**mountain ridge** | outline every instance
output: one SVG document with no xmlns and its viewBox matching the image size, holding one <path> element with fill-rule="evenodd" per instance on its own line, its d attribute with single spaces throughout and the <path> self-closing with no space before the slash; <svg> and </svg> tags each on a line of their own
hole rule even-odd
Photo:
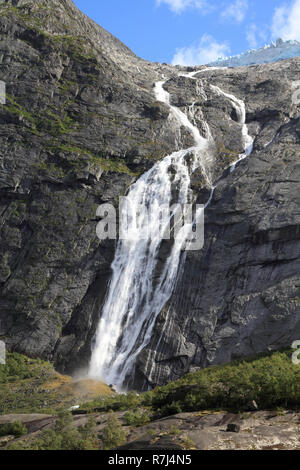
<svg viewBox="0 0 300 470">
<path fill-rule="evenodd" d="M 270 45 L 257 49 L 252 49 L 237 55 L 219 59 L 210 63 L 208 66 L 231 67 L 235 67 L 250 66 L 264 64 L 281 60 L 289 59 L 300 56 L 300 44 L 298 41 L 294 40 L 283 41 L 282 39 L 277 39 L 276 44 L 273 41 Z"/>
</svg>

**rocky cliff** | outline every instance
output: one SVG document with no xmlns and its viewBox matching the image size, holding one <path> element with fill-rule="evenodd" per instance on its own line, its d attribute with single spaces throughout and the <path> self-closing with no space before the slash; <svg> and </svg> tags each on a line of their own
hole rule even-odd
<svg viewBox="0 0 300 470">
<path fill-rule="evenodd" d="M 0 1 L 0 79 L 6 83 L 6 105 L 0 105 L 0 210 L 1 215 L 0 266 L 0 338 L 6 342 L 10 350 L 53 360 L 60 370 L 73 371 L 86 366 L 90 358 L 92 342 L 110 277 L 110 268 L 115 249 L 115 242 L 100 242 L 96 235 L 96 208 L 103 202 L 115 202 L 139 176 L 167 154 L 193 145 L 189 131 L 179 126 L 167 105 L 156 101 L 153 89 L 155 81 L 168 79 L 166 85 L 173 104 L 191 116 L 201 133 L 205 134 L 204 121 L 208 122 L 214 141 L 214 164 L 210 169 L 212 180 L 222 179 L 206 212 L 205 246 L 203 250 L 184 255 L 176 288 L 170 301 L 157 320 L 150 345 L 140 354 L 136 368 L 136 386 L 152 385 L 176 378 L 194 367 L 199 367 L 290 345 L 293 339 L 300 339 L 299 194 L 299 150 L 300 136 L 299 105 L 292 100 L 294 82 L 300 79 L 300 59 L 292 59 L 278 63 L 246 68 L 200 71 L 193 80 L 180 74 L 187 70 L 140 60 L 124 45 L 76 9 L 71 0 L 10 0 Z M 232 102 L 214 91 L 212 84 L 245 101 L 249 132 L 255 139 L 253 154 L 231 174 L 226 170 L 243 150 L 241 127 Z M 209 194 L 201 171 L 193 175 L 192 185 L 199 202 L 205 202 Z M 155 368 L 148 369 L 149 357 Z"/>
</svg>

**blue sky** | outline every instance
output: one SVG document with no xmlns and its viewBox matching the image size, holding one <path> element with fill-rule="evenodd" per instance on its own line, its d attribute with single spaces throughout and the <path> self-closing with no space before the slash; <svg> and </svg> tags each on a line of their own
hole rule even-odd
<svg viewBox="0 0 300 470">
<path fill-rule="evenodd" d="M 184 65 L 207 63 L 221 56 L 234 55 L 251 48 L 257 48 L 279 37 L 286 39 L 300 39 L 300 0 L 143 0 L 73 0 L 77 7 L 103 27 L 121 40 L 139 56 L 150 61 L 174 63 L 180 63 Z"/>
</svg>

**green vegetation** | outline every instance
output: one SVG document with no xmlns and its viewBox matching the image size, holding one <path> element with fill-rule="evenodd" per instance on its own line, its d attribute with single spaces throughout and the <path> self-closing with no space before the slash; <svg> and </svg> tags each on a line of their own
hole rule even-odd
<svg viewBox="0 0 300 470">
<path fill-rule="evenodd" d="M 181 434 L 181 432 L 179 428 L 175 425 L 173 425 L 168 432 L 168 435 L 177 435 Z"/>
<path fill-rule="evenodd" d="M 73 422 L 71 414 L 65 413 L 59 414 L 59 415 L 54 429 L 47 430 L 42 432 L 36 437 L 34 436 L 24 440 L 11 443 L 6 448 L 6 450 L 99 450 L 99 442 L 97 436 L 95 421 L 91 418 L 86 425 L 75 428 L 72 426 Z"/>
<path fill-rule="evenodd" d="M 90 413 L 109 412 L 109 417 L 99 439 L 96 428 L 96 424 L 92 415 L 85 425 L 76 428 L 71 414 L 60 411 L 70 405 L 72 395 L 59 392 L 63 376 L 58 375 L 49 363 L 39 360 L 32 360 L 18 354 L 8 354 L 6 366 L 0 366 L 0 394 L 1 412 L 54 412 L 58 417 L 54 428 L 34 434 L 26 435 L 26 427 L 19 423 L 0 425 L 0 436 L 12 435 L 23 438 L 8 443 L 5 448 L 11 450 L 23 449 L 34 450 L 89 450 L 98 449 L 101 441 L 103 449 L 110 449 L 123 445 L 127 440 L 126 431 L 121 425 L 136 427 L 147 424 L 155 419 L 183 412 L 197 412 L 208 413 L 214 411 L 242 412 L 247 410 L 251 401 L 255 400 L 260 409 L 277 409 L 279 414 L 288 408 L 298 408 L 300 401 L 300 366 L 292 363 L 291 352 L 277 352 L 269 355 L 208 368 L 198 372 L 188 374 L 176 381 L 139 395 L 132 391 L 127 394 L 100 396 L 100 389 L 95 390 L 97 398 L 81 406 L 80 412 Z M 183 436 L 181 440 L 186 449 L 193 449 L 193 443 Z M 180 430 L 176 427 L 172 427 L 167 434 L 171 436 L 180 435 Z M 121 418 L 117 418 L 115 411 L 127 411 Z M 46 410 L 44 401 L 47 395 Z M 52 411 L 48 407 L 54 405 Z"/>
<path fill-rule="evenodd" d="M 13 383 L 17 381 L 23 380 L 36 377 L 40 374 L 46 376 L 50 375 L 51 368 L 50 364 L 44 361 L 38 359 L 34 360 L 28 358 L 20 354 L 16 353 L 7 353 L 6 364 L 0 366 L 0 384 Z"/>
<path fill-rule="evenodd" d="M 45 146 L 46 150 L 54 154 L 57 154 L 61 152 L 73 154 L 76 154 L 81 157 L 84 157 L 85 159 L 72 160 L 68 160 L 68 162 L 63 162 L 68 165 L 70 170 L 82 167 L 87 162 L 99 166 L 103 171 L 107 171 L 130 174 L 133 176 L 136 174 L 127 167 L 124 161 L 116 158 L 104 158 L 100 156 L 95 154 L 88 149 L 77 146 L 70 144 L 63 144 L 59 143 L 55 144 L 52 143 Z M 47 163 L 43 165 L 47 167 Z"/>
<path fill-rule="evenodd" d="M 27 433 L 27 429 L 25 425 L 18 421 L 15 421 L 17 422 L 0 424 L 0 437 L 5 436 L 11 435 L 16 437 L 20 437 L 26 435 Z"/>
<path fill-rule="evenodd" d="M 2 107 L 5 112 L 11 115 L 11 121 L 25 130 L 30 142 L 31 134 L 42 138 L 42 143 L 46 149 L 77 154 L 73 159 L 63 159 L 54 162 L 43 159 L 35 164 L 36 170 L 45 172 L 54 178 L 63 179 L 74 171 L 81 170 L 87 163 L 96 167 L 100 167 L 102 171 L 128 174 L 132 176 L 138 175 L 129 169 L 123 159 L 110 157 L 106 158 L 106 146 L 103 140 L 100 156 L 90 150 L 79 146 L 73 140 L 77 139 L 83 127 L 89 127 L 91 117 L 104 120 L 109 119 L 116 123 L 118 118 L 107 113 L 102 115 L 88 111 L 83 115 L 78 116 L 71 105 L 77 100 L 78 86 L 77 68 L 81 70 L 88 83 L 95 83 L 103 72 L 100 67 L 91 45 L 87 39 L 76 35 L 58 34 L 51 34 L 43 30 L 45 26 L 45 12 L 52 14 L 52 10 L 46 6 L 41 6 L 37 3 L 38 8 L 33 16 L 32 11 L 25 5 L 15 7 L 11 5 L 0 5 L 0 16 L 10 16 L 26 28 L 26 39 L 21 39 L 39 51 L 38 61 L 43 61 L 44 54 L 54 51 L 62 57 L 70 57 L 71 63 L 68 72 L 57 79 L 57 96 L 52 100 L 41 87 L 29 101 L 28 97 L 7 95 L 7 103 Z M 43 44 L 42 48 L 38 48 L 37 44 Z M 131 138 L 126 135 L 121 138 Z"/>
<path fill-rule="evenodd" d="M 111 412 L 106 426 L 103 430 L 102 436 L 103 450 L 109 450 L 115 447 L 121 446 L 126 443 L 126 433 L 123 429 L 119 421 L 112 411 Z"/>
<path fill-rule="evenodd" d="M 148 412 L 142 412 L 138 410 L 134 412 L 133 411 L 129 411 L 123 416 L 123 420 L 125 424 L 129 426 L 133 426 L 137 427 L 138 426 L 142 426 L 149 423 L 151 420 L 151 418 Z"/>
<path fill-rule="evenodd" d="M 5 110 L 11 114 L 17 115 L 20 119 L 21 120 L 25 119 L 25 121 L 29 121 L 27 122 L 31 124 L 32 128 L 33 126 L 36 130 L 36 120 L 34 116 L 29 112 L 11 96 L 8 94 L 6 94 L 6 99 L 7 103 L 3 107 Z"/>
<path fill-rule="evenodd" d="M 158 389 L 152 400 L 152 407 L 161 414 L 170 414 L 170 408 L 175 407 L 184 411 L 195 411 L 207 409 L 225 409 L 233 411 L 240 411 L 246 408 L 250 400 L 255 400 L 261 409 L 275 408 L 280 406 L 289 407 L 300 406 L 300 365 L 294 365 L 291 360 L 291 354 L 286 352 L 276 352 L 269 356 L 240 361 L 235 361 L 229 364 L 211 367 L 195 373 L 188 374 L 181 379 Z"/>
<path fill-rule="evenodd" d="M 45 361 L 38 359 L 30 359 L 22 355 L 15 353 L 7 353 L 6 361 L 6 365 L 0 365 L 0 414 L 19 413 L 55 413 L 65 407 L 70 407 L 79 400 L 84 401 L 100 395 L 106 395 L 111 393 L 108 387 L 100 382 L 88 381 L 73 382 L 71 377 L 61 375 L 56 372 L 51 364 Z"/>
<path fill-rule="evenodd" d="M 277 352 L 270 355 L 248 360 L 238 361 L 223 365 L 210 367 L 201 371 L 187 374 L 179 380 L 139 395 L 132 391 L 127 394 L 113 395 L 106 395 L 106 390 L 103 385 L 103 394 L 99 397 L 100 388 L 95 388 L 95 384 L 89 384 L 89 391 L 94 387 L 96 399 L 80 406 L 85 412 L 127 411 L 123 418 L 126 424 L 132 426 L 140 426 L 149 422 L 156 417 L 166 416 L 188 411 L 215 410 L 244 411 L 250 401 L 255 400 L 260 409 L 296 407 L 300 405 L 300 366 L 292 364 L 290 352 Z M 7 364 L 0 367 L 0 413 L 21 412 L 54 412 L 67 405 L 72 405 L 74 401 L 71 379 L 56 373 L 51 365 L 45 361 L 28 359 L 20 354 L 7 354 Z"/>
<path fill-rule="evenodd" d="M 6 365 L 0 366 L 0 414 L 16 413 L 48 411 L 51 412 L 58 407 L 58 398 L 55 390 L 50 394 L 42 390 L 42 386 L 50 380 L 56 380 L 55 372 L 52 366 L 48 363 L 38 359 L 36 360 L 29 359 L 17 353 L 9 354 L 8 352 L 6 360 Z"/>
<path fill-rule="evenodd" d="M 150 416 L 157 418 L 184 412 L 207 410 L 226 410 L 236 412 L 246 410 L 250 401 L 255 400 L 260 409 L 270 409 L 280 407 L 299 407 L 300 401 L 300 366 L 292 364 L 290 352 L 277 352 L 270 355 L 257 358 L 239 361 L 219 366 L 215 366 L 193 373 L 189 373 L 179 380 L 140 395 L 134 395 L 132 391 L 127 395 L 120 395 L 106 399 L 96 400 L 82 407 L 91 412 L 96 409 L 100 411 L 116 410 L 136 410 L 142 407 L 147 408 Z M 129 414 L 129 419 L 133 418 Z"/>
<path fill-rule="evenodd" d="M 24 106 L 17 102 L 15 98 L 7 94 L 6 97 L 8 103 L 2 107 L 8 112 L 13 115 L 17 115 L 19 119 L 23 123 L 38 135 L 45 132 L 54 137 L 61 135 L 67 134 L 73 130 L 78 126 L 63 109 L 59 115 L 54 110 L 48 109 L 40 113 L 31 114 Z"/>
<path fill-rule="evenodd" d="M 99 411 L 103 412 L 110 411 L 123 411 L 132 410 L 136 411 L 144 402 L 144 398 L 146 394 L 139 395 L 133 391 L 128 392 L 130 393 L 124 394 L 113 395 L 109 397 L 101 397 L 83 405 L 81 409 L 88 412 Z M 150 396 L 148 404 L 150 406 L 151 402 Z M 146 393 L 150 394 L 153 392 L 148 392 Z"/>
<path fill-rule="evenodd" d="M 76 123 L 68 116 L 66 112 L 64 112 L 60 115 L 56 114 L 56 113 L 49 109 L 43 114 L 38 116 L 38 118 L 36 121 L 36 127 L 38 131 L 46 132 L 48 134 L 54 136 L 67 134 L 76 128 Z"/>
</svg>

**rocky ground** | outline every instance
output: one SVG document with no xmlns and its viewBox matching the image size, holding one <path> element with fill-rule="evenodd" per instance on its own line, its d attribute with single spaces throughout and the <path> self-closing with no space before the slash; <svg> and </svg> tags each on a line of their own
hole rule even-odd
<svg viewBox="0 0 300 470">
<path fill-rule="evenodd" d="M 135 428 L 126 426 L 123 427 L 127 434 L 127 444 L 116 449 L 121 450 L 236 450 L 300 450 L 300 413 L 292 411 L 258 411 L 256 412 L 246 412 L 240 415 L 221 412 L 209 412 L 183 413 L 152 422 L 147 425 Z M 24 423 L 28 431 L 28 435 L 16 440 L 18 442 L 32 440 L 38 436 L 40 432 L 54 427 L 56 418 L 52 415 L 35 414 L 29 415 L 16 414 L 0 416 L 0 425 L 17 421 Z M 101 434 L 107 423 L 109 413 L 84 416 L 74 416 L 73 426 L 78 427 L 86 424 L 91 416 L 96 419 L 99 438 L 99 443 L 101 447 Z M 4 447 L 9 442 L 15 441 L 14 436 L 5 436 L 0 439 L 0 446 Z M 116 415 L 121 422 L 125 412 L 117 412 Z"/>
</svg>

